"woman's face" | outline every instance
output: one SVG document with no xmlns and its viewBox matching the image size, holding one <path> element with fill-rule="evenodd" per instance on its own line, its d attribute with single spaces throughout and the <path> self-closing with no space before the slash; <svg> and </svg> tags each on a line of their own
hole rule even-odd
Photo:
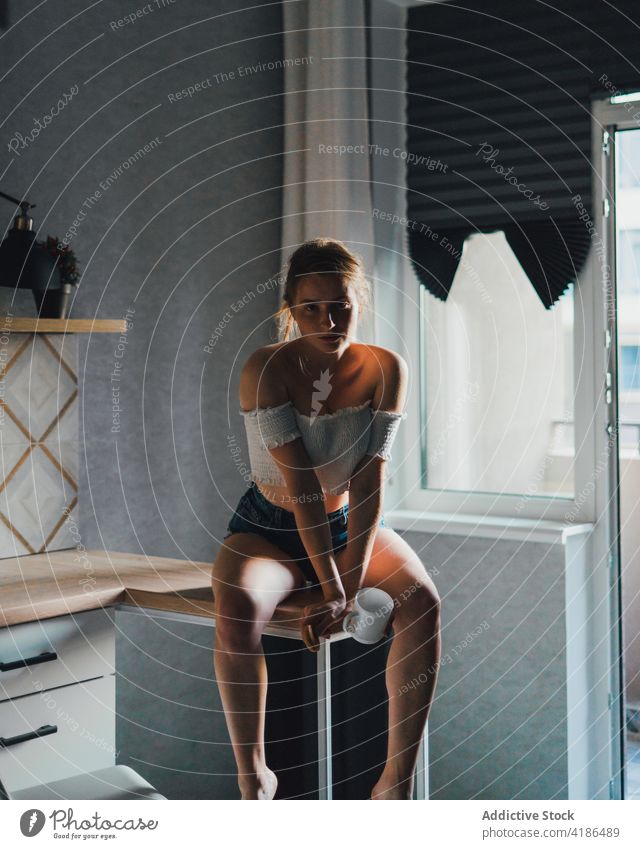
<svg viewBox="0 0 640 849">
<path fill-rule="evenodd" d="M 294 306 L 292 312 L 301 334 L 312 347 L 326 354 L 339 351 L 355 339 L 359 308 L 353 289 L 337 275 L 323 274 L 311 274 L 300 278 L 297 287 Z"/>
</svg>

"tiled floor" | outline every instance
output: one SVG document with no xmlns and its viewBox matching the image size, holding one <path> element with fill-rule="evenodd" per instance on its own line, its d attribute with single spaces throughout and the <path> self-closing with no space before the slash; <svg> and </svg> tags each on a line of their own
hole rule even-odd
<svg viewBox="0 0 640 849">
<path fill-rule="evenodd" d="M 627 735 L 627 767 L 626 771 L 627 787 L 626 799 L 631 800 L 640 800 L 640 735 Z"/>
</svg>

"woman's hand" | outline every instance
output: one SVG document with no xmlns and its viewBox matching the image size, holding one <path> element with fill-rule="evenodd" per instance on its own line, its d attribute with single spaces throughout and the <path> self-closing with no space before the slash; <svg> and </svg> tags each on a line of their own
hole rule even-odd
<svg viewBox="0 0 640 849">
<path fill-rule="evenodd" d="M 301 626 L 302 639 L 309 650 L 313 652 L 319 651 L 321 637 L 341 620 L 352 607 L 353 601 L 347 601 L 346 597 L 343 595 L 306 605 L 303 610 L 304 614 Z"/>
</svg>

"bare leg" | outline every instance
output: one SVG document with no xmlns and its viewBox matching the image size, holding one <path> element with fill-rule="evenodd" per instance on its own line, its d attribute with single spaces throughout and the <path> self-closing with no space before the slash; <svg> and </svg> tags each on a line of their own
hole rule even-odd
<svg viewBox="0 0 640 849">
<path fill-rule="evenodd" d="M 413 782 L 418 753 L 431 705 L 436 684 L 441 645 L 438 607 L 409 622 L 398 614 L 394 623 L 394 637 L 388 659 L 386 674 L 386 682 L 389 699 L 389 726 L 387 758 L 385 767 L 371 794 L 373 799 L 411 799 L 413 794 Z"/>
<path fill-rule="evenodd" d="M 388 658 L 386 672 L 389 724 L 387 759 L 381 775 L 372 791 L 372 799 L 411 799 L 413 794 L 414 773 L 419 749 L 430 710 L 436 685 L 441 649 L 440 622 L 440 601 L 435 585 L 417 555 L 404 539 L 390 528 L 378 528 L 371 557 L 363 582 L 363 586 L 377 586 L 389 593 L 395 600 L 394 637 Z"/>
<path fill-rule="evenodd" d="M 227 539 L 217 558 L 213 573 L 216 619 L 214 650 L 214 669 L 238 769 L 238 783 L 243 799 L 273 800 L 277 787 L 276 774 L 266 766 L 264 740 L 267 687 L 267 669 L 261 642 L 264 626 L 269 622 L 278 603 L 293 590 L 302 585 L 304 579 L 295 565 L 286 565 L 275 558 L 288 556 L 264 539 L 254 534 L 236 534 Z"/>
<path fill-rule="evenodd" d="M 275 774 L 266 765 L 264 745 L 265 710 L 268 683 L 265 658 L 261 646 L 252 651 L 248 645 L 239 653 L 235 647 L 230 651 L 225 648 L 216 627 L 216 637 L 214 645 L 214 667 L 238 770 L 238 783 L 243 799 L 273 799 L 277 788 L 277 780 Z"/>
</svg>

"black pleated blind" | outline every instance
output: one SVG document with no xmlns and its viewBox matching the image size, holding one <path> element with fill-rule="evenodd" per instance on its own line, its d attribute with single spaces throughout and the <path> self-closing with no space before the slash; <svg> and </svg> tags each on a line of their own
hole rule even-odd
<svg viewBox="0 0 640 849">
<path fill-rule="evenodd" d="M 447 299 L 465 238 L 471 233 L 502 230 L 547 309 L 575 279 L 589 251 L 589 231 L 577 214 L 591 211 L 591 96 L 607 67 L 619 71 L 623 86 L 633 85 L 633 69 L 623 55 L 635 52 L 628 23 L 619 55 L 612 46 L 615 42 L 610 9 L 607 27 L 609 39 L 597 34 L 607 6 L 598 0 L 557 0 L 553 4 L 532 0 L 467 0 L 461 3 L 441 3 L 412 8 L 408 14 L 407 111 L 408 158 L 407 173 L 410 254 L 421 282 L 437 297 Z M 640 10 L 629 7 L 637 19 Z"/>
<path fill-rule="evenodd" d="M 604 91 L 611 93 L 623 93 L 640 90 L 640 0 L 589 0 L 592 11 L 592 32 L 590 36 L 590 54 L 593 71 L 591 86 L 592 92 L 600 94 Z M 600 79 L 603 74 L 607 77 L 604 81 Z M 611 90 L 612 85 L 617 91 Z"/>
</svg>

